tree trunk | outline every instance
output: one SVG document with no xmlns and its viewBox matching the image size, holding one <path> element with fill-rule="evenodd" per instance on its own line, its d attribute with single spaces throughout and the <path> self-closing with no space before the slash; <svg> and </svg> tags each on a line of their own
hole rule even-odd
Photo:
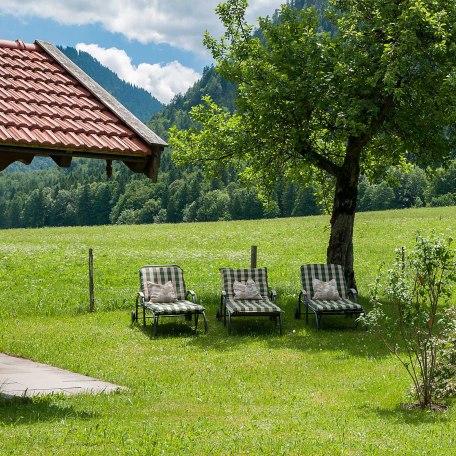
<svg viewBox="0 0 456 456">
<path fill-rule="evenodd" d="M 346 157 L 344 163 L 336 177 L 336 182 L 333 209 L 331 219 L 331 232 L 330 239 L 327 251 L 327 263 L 340 264 L 343 268 L 346 281 L 349 288 L 356 288 L 354 269 L 353 234 L 354 222 L 358 191 L 358 186 L 360 171 L 360 155 L 362 148 L 361 141 L 354 139 L 348 141 Z"/>
</svg>

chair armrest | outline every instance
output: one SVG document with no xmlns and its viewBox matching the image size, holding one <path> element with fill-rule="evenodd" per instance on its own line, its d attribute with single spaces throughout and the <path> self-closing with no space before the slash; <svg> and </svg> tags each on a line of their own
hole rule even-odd
<svg viewBox="0 0 456 456">
<path fill-rule="evenodd" d="M 196 294 L 193 290 L 187 290 L 187 292 L 186 296 L 187 298 L 189 294 L 190 295 L 192 299 L 192 302 L 196 304 L 196 299 L 197 301 Z"/>
<path fill-rule="evenodd" d="M 308 297 L 307 295 L 307 291 L 305 289 L 301 289 L 299 296 L 299 298 L 298 298 L 300 302 L 304 302 L 306 301 Z"/>
<path fill-rule="evenodd" d="M 142 305 L 145 301 L 145 296 L 143 292 L 139 291 L 140 292 L 137 292 L 136 298 L 136 302 L 137 304 L 140 299 L 141 303 Z"/>
<path fill-rule="evenodd" d="M 274 304 L 276 303 L 277 293 L 275 289 L 271 289 L 269 293 L 270 299 L 272 300 Z"/>
<path fill-rule="evenodd" d="M 352 288 L 350 288 L 349 291 L 349 296 L 352 295 L 353 297 L 354 302 L 357 303 L 358 299 L 358 294 L 356 289 Z"/>
</svg>

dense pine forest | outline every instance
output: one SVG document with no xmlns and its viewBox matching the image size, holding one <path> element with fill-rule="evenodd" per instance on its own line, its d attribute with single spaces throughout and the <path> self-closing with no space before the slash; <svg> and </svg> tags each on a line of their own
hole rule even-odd
<svg viewBox="0 0 456 456">
<path fill-rule="evenodd" d="M 112 178 L 106 178 L 104 161 L 75 159 L 69 169 L 58 168 L 51 160 L 37 158 L 28 166 L 16 163 L 0 174 L 0 228 L 117 224 L 126 224 L 231 220 L 314 215 L 326 212 L 331 203 L 326 196 L 331 193 L 332 182 L 324 176 L 315 176 L 315 181 L 300 183 L 280 182 L 266 204 L 258 198 L 255 190 L 244 187 L 232 170 L 223 170 L 217 178 L 208 180 L 197 166 L 179 168 L 172 162 L 172 151 L 167 149 L 163 155 L 158 184 L 152 184 L 146 177 L 133 174 L 121 163 L 115 163 Z M 161 137 L 167 140 L 169 127 L 176 125 L 180 130 L 192 126 L 189 110 L 201 102 L 203 96 L 210 95 L 215 102 L 231 112 L 235 110 L 235 85 L 221 78 L 212 66 L 205 68 L 202 78 L 183 95 L 178 95 L 165 108 L 147 92 L 124 82 L 88 54 L 64 47 L 63 52 L 142 120 Z M 438 169 L 432 173 L 414 166 L 406 170 L 390 169 L 386 179 L 378 182 L 362 177 L 359 188 L 358 211 L 369 211 L 415 207 L 456 205 L 456 154 L 449 169 Z M 290 3 L 299 8 L 314 4 L 319 12 L 327 0 L 297 0 Z"/>
<path fill-rule="evenodd" d="M 167 154 L 163 160 L 159 183 L 153 184 L 145 177 L 134 175 L 121 163 L 115 163 L 113 177 L 106 178 L 104 162 L 94 160 L 75 159 L 68 171 L 54 166 L 43 169 L 4 172 L 0 174 L 0 213 L 4 214 L 0 221 L 0 228 L 118 224 L 127 224 L 254 219 L 268 217 L 301 216 L 319 214 L 325 211 L 325 206 L 317 203 L 318 188 L 301 186 L 284 182 L 278 186 L 269 206 L 263 206 L 254 190 L 245 188 L 238 182 L 235 175 L 227 171 L 218 179 L 206 180 L 200 169 L 177 169 Z M 439 169 L 432 175 L 427 175 L 425 171 L 413 166 L 408 173 L 391 170 L 389 180 L 371 184 L 363 177 L 360 186 L 359 211 L 368 211 L 428 206 L 443 206 L 456 204 L 456 159 L 448 170 Z"/>
</svg>

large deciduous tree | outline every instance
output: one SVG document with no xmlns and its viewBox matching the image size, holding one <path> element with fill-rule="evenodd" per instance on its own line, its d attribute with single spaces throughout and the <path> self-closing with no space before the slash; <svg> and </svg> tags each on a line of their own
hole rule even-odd
<svg viewBox="0 0 456 456">
<path fill-rule="evenodd" d="M 214 172 L 226 166 L 236 166 L 242 177 L 263 190 L 271 189 L 278 177 L 298 180 L 309 179 L 319 173 L 332 176 L 334 183 L 330 241 L 327 250 L 327 261 L 343 265 L 349 284 L 355 285 L 353 266 L 353 230 L 360 173 L 378 176 L 389 166 L 409 161 L 427 166 L 444 163 L 450 156 L 455 141 L 456 73 L 456 1 L 450 0 L 329 0 L 328 15 L 335 27 L 329 32 L 323 30 L 314 9 L 299 10 L 284 4 L 275 20 L 268 18 L 260 19 L 260 34 L 245 22 L 246 0 L 229 0 L 218 5 L 217 12 L 226 30 L 220 41 L 206 34 L 205 43 L 212 53 L 219 73 L 238 84 L 236 113 L 230 114 L 207 98 L 205 104 L 193 109 L 192 116 L 201 126 L 185 131 L 172 130 L 170 141 L 177 159 L 183 162 L 201 161 L 207 170 Z"/>
</svg>

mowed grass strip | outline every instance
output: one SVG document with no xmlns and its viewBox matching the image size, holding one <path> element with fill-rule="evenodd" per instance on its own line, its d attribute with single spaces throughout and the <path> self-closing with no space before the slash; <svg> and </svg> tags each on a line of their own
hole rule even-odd
<svg viewBox="0 0 456 456">
<path fill-rule="evenodd" d="M 353 320 L 334 317 L 323 318 L 321 331 L 292 318 L 299 291 L 299 265 L 305 262 L 324 262 L 329 233 L 327 216 L 292 219 L 196 224 L 131 226 L 0 231 L 0 271 L 3 286 L 0 292 L 0 351 L 26 357 L 125 386 L 129 389 L 119 394 L 70 397 L 52 396 L 36 399 L 0 399 L 0 454 L 297 454 L 453 454 L 455 447 L 455 405 L 442 414 L 406 409 L 401 405 L 408 400 L 409 379 L 375 336 L 354 327 Z M 357 214 L 355 244 L 357 282 L 364 302 L 381 261 L 392 261 L 394 247 L 413 247 L 416 230 L 456 233 L 456 207 Z M 188 287 L 194 289 L 208 310 L 209 333 L 194 335 L 183 319 L 161 319 L 158 338 L 154 338 L 150 329 L 130 324 L 129 315 L 138 286 L 138 268 L 144 264 L 176 263 L 184 267 Z M 258 265 L 268 267 L 270 284 L 278 290 L 278 302 L 286 311 L 283 337 L 268 319 L 234 319 L 232 337 L 214 316 L 219 305 L 220 285 L 219 267 L 249 267 L 251 245 L 258 245 Z M 94 248 L 96 313 L 88 314 L 88 248 Z"/>
</svg>

